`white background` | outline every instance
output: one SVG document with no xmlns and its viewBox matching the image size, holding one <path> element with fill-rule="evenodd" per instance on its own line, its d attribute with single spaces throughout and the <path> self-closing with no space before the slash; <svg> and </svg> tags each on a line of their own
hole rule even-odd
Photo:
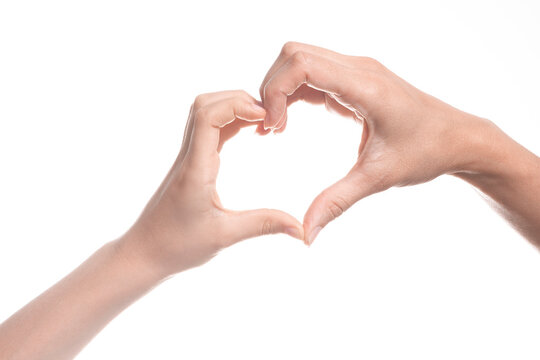
<svg viewBox="0 0 540 360">
<path fill-rule="evenodd" d="M 244 1 L 146 1 L 3 1 L 0 7 L 0 321 L 64 276 L 108 240 L 118 237 L 132 224 L 176 157 L 190 104 L 198 93 L 243 88 L 256 96 L 260 82 L 286 40 L 295 40 L 323 46 L 343 53 L 375 57 L 412 84 L 462 109 L 490 119 L 531 150 L 539 154 L 540 12 L 536 1 L 437 2 L 433 1 Z M 323 230 L 311 249 L 284 234 L 251 240 L 226 250 L 210 263 L 170 279 L 116 318 L 78 357 L 84 359 L 538 359 L 540 355 L 540 254 L 493 212 L 471 187 L 455 178 L 441 177 L 426 185 L 390 190 L 363 200 Z M 355 160 L 361 129 L 356 123 L 325 113 L 324 108 L 295 103 L 290 110 L 287 132 L 262 138 L 247 128 L 224 148 L 218 187 L 223 203 L 233 210 L 275 206 L 301 219 L 314 196 L 347 172 Z"/>
</svg>

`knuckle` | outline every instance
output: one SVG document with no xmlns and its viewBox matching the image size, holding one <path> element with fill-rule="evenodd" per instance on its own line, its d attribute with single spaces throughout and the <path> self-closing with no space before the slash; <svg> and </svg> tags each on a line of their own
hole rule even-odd
<svg viewBox="0 0 540 360">
<path fill-rule="evenodd" d="M 264 105 L 267 110 L 276 110 L 277 112 L 276 106 L 280 106 L 274 100 L 279 98 L 285 94 L 280 86 L 281 85 L 271 82 L 263 89 L 263 99 Z"/>
<path fill-rule="evenodd" d="M 204 106 L 197 109 L 196 109 L 194 118 L 196 123 L 198 122 L 205 121 L 211 116 L 211 111 L 209 107 L 208 106 Z"/>
<path fill-rule="evenodd" d="M 198 109 L 203 107 L 207 102 L 208 94 L 201 94 L 197 96 L 196 97 L 193 103 L 193 106 L 195 110 L 199 110 Z"/>
<path fill-rule="evenodd" d="M 273 223 L 271 219 L 267 218 L 262 222 L 260 233 L 262 234 L 260 235 L 265 235 L 272 234 L 273 232 Z"/>
<path fill-rule="evenodd" d="M 239 89 L 231 91 L 231 97 L 236 101 L 250 101 L 253 97 L 246 91 L 242 89 Z"/>
<path fill-rule="evenodd" d="M 249 99 L 253 97 L 246 91 L 242 89 L 235 91 L 236 96 L 243 99 Z"/>
<path fill-rule="evenodd" d="M 330 212 L 330 216 L 334 219 L 338 217 L 342 214 L 343 214 L 343 209 L 339 207 L 340 206 L 333 202 L 329 205 L 328 210 Z"/>
<path fill-rule="evenodd" d="M 381 65 L 379 61 L 374 58 L 370 57 L 364 57 L 364 61 L 368 64 L 374 66 L 379 66 Z"/>
<path fill-rule="evenodd" d="M 293 55 L 298 49 L 299 48 L 299 44 L 297 42 L 291 41 L 287 41 L 283 46 L 281 52 L 282 55 L 289 56 Z"/>
<path fill-rule="evenodd" d="M 297 51 L 291 56 L 291 60 L 292 66 L 297 67 L 301 67 L 306 65 L 307 63 L 307 55 L 305 52 L 301 51 Z"/>
<path fill-rule="evenodd" d="M 382 99 L 386 93 L 386 86 L 384 80 L 380 76 L 375 73 L 371 73 L 367 78 L 362 87 L 362 90 L 367 97 L 374 98 Z"/>
<path fill-rule="evenodd" d="M 344 211 L 342 207 L 336 202 L 335 201 L 331 201 L 328 207 L 329 214 L 331 218 L 331 219 L 335 219 L 341 215 Z"/>
<path fill-rule="evenodd" d="M 327 210 L 328 210 L 328 214 L 332 220 L 335 219 L 343 214 L 345 210 L 349 208 L 350 204 L 344 198 L 337 196 L 339 197 L 334 197 L 331 199 L 329 199 Z"/>
<path fill-rule="evenodd" d="M 382 64 L 377 60 L 371 57 L 365 56 L 358 56 L 357 59 L 359 63 L 360 64 L 371 69 L 375 69 L 374 70 L 383 68 L 382 67 Z"/>
<path fill-rule="evenodd" d="M 250 101 L 248 100 L 250 99 L 245 96 L 238 96 L 234 98 L 233 98 L 229 106 L 230 106 L 231 110 L 235 113 L 239 110 L 246 106 Z"/>
<path fill-rule="evenodd" d="M 270 82 L 266 84 L 262 90 L 263 94 L 263 98 L 274 97 L 280 94 L 281 93 L 280 89 L 271 82 Z"/>
</svg>

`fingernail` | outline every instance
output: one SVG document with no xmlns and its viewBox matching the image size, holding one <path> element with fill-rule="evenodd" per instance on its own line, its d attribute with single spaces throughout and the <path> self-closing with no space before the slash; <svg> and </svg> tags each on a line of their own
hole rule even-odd
<svg viewBox="0 0 540 360">
<path fill-rule="evenodd" d="M 300 240 L 304 239 L 303 238 L 302 233 L 298 228 L 294 227 L 288 227 L 284 229 L 284 232 L 289 235 Z"/>
<path fill-rule="evenodd" d="M 271 121 L 268 116 L 268 113 L 267 113 L 263 123 L 263 126 L 265 130 L 269 130 L 267 129 L 273 130 L 275 129 L 277 124 L 271 122 Z"/>
<path fill-rule="evenodd" d="M 285 125 L 286 121 L 286 117 L 281 119 L 276 124 L 274 127 L 275 127 L 275 130 L 279 130 L 280 129 Z"/>
<path fill-rule="evenodd" d="M 317 226 L 310 232 L 307 238 L 307 241 L 308 245 L 311 245 L 321 230 L 322 228 L 321 226 Z"/>
<path fill-rule="evenodd" d="M 274 134 L 276 134 L 278 130 L 280 130 L 281 129 L 283 125 L 279 126 L 276 126 L 274 129 Z"/>
</svg>

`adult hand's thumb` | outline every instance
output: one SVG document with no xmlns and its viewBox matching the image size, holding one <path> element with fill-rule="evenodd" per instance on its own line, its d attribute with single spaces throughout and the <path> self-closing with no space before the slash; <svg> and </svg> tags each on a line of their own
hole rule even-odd
<svg viewBox="0 0 540 360">
<path fill-rule="evenodd" d="M 329 187 L 316 197 L 307 211 L 304 217 L 304 222 L 305 242 L 310 246 L 322 228 L 339 216 L 356 202 L 369 194 L 369 184 L 363 182 L 362 176 L 356 171 L 352 170 L 345 177 Z"/>
</svg>

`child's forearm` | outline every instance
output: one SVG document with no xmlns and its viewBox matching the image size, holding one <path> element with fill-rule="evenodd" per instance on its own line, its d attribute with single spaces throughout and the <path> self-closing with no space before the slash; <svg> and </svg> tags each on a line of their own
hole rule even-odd
<svg viewBox="0 0 540 360">
<path fill-rule="evenodd" d="M 28 359 L 52 360 L 71 359 L 110 321 L 132 303 L 159 283 L 161 278 L 124 246 L 120 239 L 103 246 L 76 269 L 52 287 L 28 304 L 0 325 L 0 359 Z"/>
<path fill-rule="evenodd" d="M 41 359 L 59 360 L 72 358 L 115 316 L 168 276 L 205 263 L 211 259 L 221 250 L 245 239 L 262 235 L 283 232 L 303 240 L 303 226 L 291 215 L 272 209 L 262 209 L 243 211 L 231 211 L 222 206 L 215 188 L 219 164 L 219 151 L 225 142 L 243 127 L 254 125 L 264 117 L 264 111 L 253 97 L 242 91 L 226 91 L 199 96 L 194 103 L 186 126 L 185 139 L 177 159 L 168 174 L 131 229 L 119 239 L 105 245 L 70 274 L 0 325 L 0 359 L 18 360 Z"/>
</svg>

